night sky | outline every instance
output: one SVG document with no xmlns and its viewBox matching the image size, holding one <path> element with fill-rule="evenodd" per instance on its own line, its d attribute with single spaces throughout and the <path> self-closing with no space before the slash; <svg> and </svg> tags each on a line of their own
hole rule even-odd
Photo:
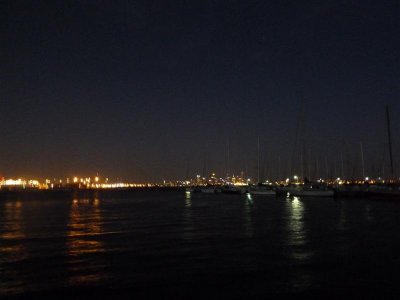
<svg viewBox="0 0 400 300">
<path fill-rule="evenodd" d="M 396 173 L 400 167 L 400 1 L 392 1 L 297 1 L 52 1 L 9 1 L 0 3 L 0 121 L 0 174 L 8 178 L 17 176 L 47 178 L 96 175 L 139 182 L 182 178 L 215 171 L 219 175 L 245 173 L 249 178 L 256 176 L 257 136 L 260 140 L 262 177 L 288 176 L 290 168 L 295 169 L 303 141 L 308 164 L 316 176 L 342 176 L 341 160 L 345 161 L 344 176 L 361 175 L 360 141 L 364 149 L 366 175 L 379 176 L 388 171 L 388 163 L 385 104 L 390 106 Z M 320 174 L 316 174 L 317 161 Z"/>
</svg>

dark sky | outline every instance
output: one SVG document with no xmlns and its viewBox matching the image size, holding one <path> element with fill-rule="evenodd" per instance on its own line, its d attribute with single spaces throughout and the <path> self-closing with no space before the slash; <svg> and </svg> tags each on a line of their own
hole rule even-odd
<svg viewBox="0 0 400 300">
<path fill-rule="evenodd" d="M 0 3 L 0 77 L 0 173 L 4 176 L 66 177 L 74 175 L 87 176 L 97 174 L 113 178 L 137 181 L 177 179 L 215 170 L 218 174 L 246 172 L 251 177 L 255 176 L 258 135 L 260 139 L 262 177 L 288 176 L 291 161 L 298 161 L 302 136 L 306 141 L 306 155 L 309 166 L 323 174 L 327 165 L 332 176 L 340 176 L 341 156 L 346 164 L 344 175 L 361 174 L 360 145 L 362 140 L 367 176 L 381 175 L 383 165 L 387 173 L 387 144 L 385 124 L 385 104 L 390 106 L 396 169 L 400 168 L 400 1 L 345 1 L 341 0 L 305 1 L 98 1 L 9 1 Z"/>
</svg>

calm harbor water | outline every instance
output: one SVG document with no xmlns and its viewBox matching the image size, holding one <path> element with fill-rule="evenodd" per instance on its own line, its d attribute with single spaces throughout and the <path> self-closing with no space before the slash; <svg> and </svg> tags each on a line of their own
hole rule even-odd
<svg viewBox="0 0 400 300">
<path fill-rule="evenodd" d="M 275 198 L 240 195 L 188 195 L 183 192 L 163 191 L 137 191 L 128 196 L 82 199 L 1 199 L 0 207 L 0 297 L 82 298 L 107 295 L 119 298 L 148 297 L 202 298 L 212 296 L 223 298 L 239 298 L 312 294 L 330 296 L 359 296 L 374 293 L 395 295 L 399 293 L 400 253 L 400 202 L 359 199 L 338 200 L 318 198 Z"/>
</svg>

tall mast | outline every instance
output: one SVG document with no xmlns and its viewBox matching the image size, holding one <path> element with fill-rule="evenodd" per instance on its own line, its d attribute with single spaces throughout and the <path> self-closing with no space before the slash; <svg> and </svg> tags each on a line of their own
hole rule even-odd
<svg viewBox="0 0 400 300">
<path fill-rule="evenodd" d="M 341 156 L 341 178 L 343 179 L 345 177 L 344 174 L 344 164 L 343 155 L 343 151 L 340 152 Z"/>
<path fill-rule="evenodd" d="M 202 173 L 204 179 L 205 177 L 207 180 L 207 156 L 205 155 L 203 163 L 203 169 Z"/>
<path fill-rule="evenodd" d="M 302 172 L 303 182 L 307 178 L 308 172 L 306 145 L 306 125 L 305 114 L 304 103 L 304 99 L 302 99 L 301 121 L 301 125 L 302 133 L 301 131 L 302 137 L 302 164 L 301 169 L 302 167 Z"/>
<path fill-rule="evenodd" d="M 364 160 L 363 145 L 362 141 L 361 143 L 360 141 L 361 155 L 362 171 L 363 181 L 365 178 L 365 173 Z"/>
<path fill-rule="evenodd" d="M 389 108 L 387 104 L 386 106 L 386 111 L 387 123 L 388 141 L 389 150 L 390 162 L 390 173 L 392 180 L 394 175 L 393 165 L 392 148 L 391 136 L 390 121 Z"/>
<path fill-rule="evenodd" d="M 227 162 L 226 171 L 226 175 L 227 179 L 229 177 L 230 167 L 230 149 L 229 136 L 227 139 Z"/>
<path fill-rule="evenodd" d="M 257 183 L 260 183 L 260 141 L 258 136 L 257 145 L 257 150 L 258 154 L 257 159 Z"/>
<path fill-rule="evenodd" d="M 300 105 L 299 113 L 296 128 L 294 145 L 292 150 L 292 154 L 290 166 L 290 176 L 295 175 L 293 174 L 304 175 L 298 173 L 302 167 L 302 163 L 301 162 L 299 166 L 299 160 L 298 162 L 299 157 L 301 160 L 301 152 L 302 150 L 301 145 L 299 142 L 299 135 L 301 134 L 302 130 L 303 108 L 303 98 L 301 98 Z"/>
<path fill-rule="evenodd" d="M 326 177 L 326 180 L 329 179 L 329 175 L 328 164 L 327 158 L 325 155 L 325 169 L 326 175 L 325 173 Z"/>
<path fill-rule="evenodd" d="M 185 180 L 188 180 L 190 175 L 190 162 L 189 155 L 187 155 L 186 160 L 187 160 L 186 163 L 186 167 Z"/>
<path fill-rule="evenodd" d="M 279 182 L 282 178 L 281 177 L 281 158 L 279 154 L 278 159 L 278 174 L 277 178 Z"/>
</svg>

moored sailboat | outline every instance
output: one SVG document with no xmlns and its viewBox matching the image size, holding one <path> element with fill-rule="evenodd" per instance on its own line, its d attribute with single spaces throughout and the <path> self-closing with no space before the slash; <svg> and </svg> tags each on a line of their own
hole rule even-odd
<svg viewBox="0 0 400 300">
<path fill-rule="evenodd" d="M 260 184 L 256 186 L 250 186 L 248 192 L 252 195 L 257 195 L 272 196 L 276 196 L 276 191 L 274 190 L 270 187 L 265 185 Z"/>
<path fill-rule="evenodd" d="M 319 184 L 315 185 L 311 184 L 306 184 L 308 185 L 299 186 L 295 189 L 293 189 L 290 193 L 290 195 L 294 196 L 307 197 L 333 197 L 336 195 L 335 194 L 334 190 L 328 188 L 327 186 Z"/>
</svg>

